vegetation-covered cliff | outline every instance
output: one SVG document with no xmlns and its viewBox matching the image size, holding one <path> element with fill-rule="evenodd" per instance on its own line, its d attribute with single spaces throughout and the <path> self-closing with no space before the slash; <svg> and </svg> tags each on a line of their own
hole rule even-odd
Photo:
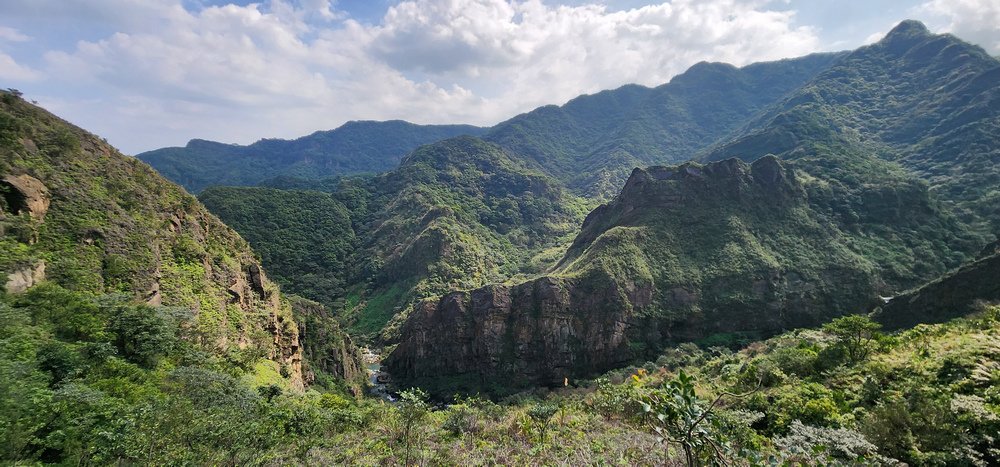
<svg viewBox="0 0 1000 467">
<path fill-rule="evenodd" d="M 361 363 L 355 347 L 329 318 L 290 303 L 266 275 L 245 241 L 181 188 L 163 179 L 144 163 L 121 154 L 96 137 L 5 91 L 0 97 L 0 270 L 5 283 L 0 295 L 0 433 L 4 447 L 2 460 L 86 463 L 143 462 L 162 463 L 239 459 L 247 444 L 273 443 L 274 425 L 265 426 L 269 434 L 251 428 L 263 415 L 256 401 L 259 388 L 271 395 L 301 392 L 306 384 L 316 382 L 316 371 L 303 371 L 302 336 L 295 316 L 305 319 L 309 336 L 324 335 L 322 346 L 310 341 L 305 353 L 312 365 L 325 371 L 329 387 L 342 386 L 345 378 L 357 382 Z M 188 438 L 187 450 L 150 450 L 151 443 L 173 443 Z M 240 410 L 222 409 L 229 403 Z"/>
<path fill-rule="evenodd" d="M 403 338 L 387 362 L 396 376 L 417 381 L 449 375 L 471 385 L 553 383 L 620 365 L 664 344 L 703 339 L 733 339 L 732 332 L 746 336 L 769 335 L 784 329 L 814 325 L 835 316 L 865 311 L 876 303 L 878 293 L 888 286 L 876 253 L 866 251 L 867 232 L 842 228 L 837 219 L 810 199 L 809 186 L 820 182 L 803 166 L 787 166 L 770 156 L 748 165 L 734 158 L 710 164 L 636 169 L 618 197 L 592 212 L 553 274 L 517 285 L 492 285 L 469 292 L 456 292 L 420 303 L 403 330 Z M 923 234 L 909 232 L 907 224 L 883 223 L 882 227 L 901 237 L 913 237 L 918 243 L 961 239 L 961 233 L 946 229 Z M 925 214 L 927 224 L 948 226 L 947 216 L 915 198 L 909 202 Z M 912 259 L 918 252 L 900 244 L 892 253 Z"/>
</svg>

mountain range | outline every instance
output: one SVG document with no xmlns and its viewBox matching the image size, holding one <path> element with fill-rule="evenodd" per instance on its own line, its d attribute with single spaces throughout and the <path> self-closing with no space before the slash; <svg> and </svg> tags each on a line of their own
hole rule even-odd
<svg viewBox="0 0 1000 467">
<path fill-rule="evenodd" d="M 301 287 L 318 274 L 339 283 L 311 296 L 337 310 L 354 333 L 383 344 L 396 344 L 404 318 L 422 298 L 446 296 L 449 292 L 565 274 L 608 255 L 595 249 L 605 234 L 616 236 L 617 248 L 638 248 L 652 265 L 680 255 L 677 249 L 700 251 L 723 247 L 709 242 L 729 234 L 727 229 L 699 222 L 680 235 L 700 240 L 687 246 L 655 246 L 664 232 L 627 238 L 607 212 L 643 203 L 639 196 L 667 196 L 662 193 L 609 193 L 634 167 L 695 159 L 709 163 L 736 156 L 749 162 L 773 153 L 792 174 L 801 208 L 780 227 L 809 218 L 814 231 L 790 235 L 801 243 L 817 238 L 844 246 L 844 264 L 858 264 L 869 284 L 856 312 L 879 296 L 891 296 L 948 272 L 971 259 L 994 234 L 992 211 L 979 202 L 995 189 L 990 177 L 970 179 L 970 163 L 993 158 L 996 135 L 985 130 L 997 122 L 997 108 L 989 102 L 998 87 L 986 85 L 998 62 L 977 48 L 951 36 L 930 34 L 920 23 L 903 22 L 878 43 L 850 52 L 817 55 L 740 67 L 701 63 L 658 88 L 631 86 L 574 99 L 562 107 L 546 106 L 491 127 L 479 135 L 448 139 L 415 149 L 398 167 L 380 175 L 308 178 L 281 177 L 261 183 L 272 188 L 319 191 L 344 206 L 317 211 L 303 202 L 290 202 L 278 211 L 252 199 L 281 196 L 264 188 L 209 189 L 201 199 L 265 251 L 316 233 L 263 227 L 265 219 L 293 228 L 278 212 L 298 212 L 297 218 L 317 219 L 339 211 L 340 242 L 355 241 L 354 256 L 334 255 L 324 262 L 285 261 L 305 268 L 277 271 L 276 279 L 289 287 Z M 722 274 L 746 274 L 748 270 L 707 255 L 695 261 L 696 267 L 661 276 L 633 271 L 641 277 L 624 277 L 616 269 L 609 280 L 653 281 L 660 309 L 675 275 L 686 276 L 688 294 L 701 295 L 701 268 L 720 269 Z M 790 252 L 790 244 L 765 250 L 769 261 L 754 266 L 759 277 L 790 273 L 792 263 L 821 262 L 822 250 L 781 264 L 774 251 Z M 775 225 L 764 220 L 778 212 L 742 210 L 743 224 Z M 930 130 L 912 123 L 930 110 L 949 125 Z M 693 206 L 707 195 L 680 187 L 676 197 Z M 937 171 L 964 174 L 948 178 L 920 168 L 917 160 L 939 160 Z M 967 134 L 981 135 L 988 141 L 949 151 Z M 296 258 L 297 247 L 275 251 L 284 259 Z M 228 213 L 237 209 L 254 211 L 241 219 Z M 842 286 L 813 276 L 819 287 Z M 740 206 L 742 193 L 721 203 Z M 748 229 L 750 237 L 765 238 L 758 229 Z M 665 211 L 649 216 L 661 225 Z M 955 186 L 980 195 L 957 194 Z M 669 341 L 642 343 L 656 348 Z M 583 219 L 610 219 L 597 224 Z"/>
<path fill-rule="evenodd" d="M 588 423 L 588 434 L 617 447 L 623 435 L 643 443 L 649 410 L 682 400 L 726 440 L 763 453 L 796 442 L 837 461 L 945 463 L 971 458 L 987 466 L 1000 448 L 987 434 L 996 427 L 1000 360 L 995 332 L 1000 221 L 1000 60 L 953 36 L 931 34 L 921 23 L 904 20 L 878 42 L 856 49 L 738 67 L 702 62 L 657 88 L 630 85 L 539 108 L 491 127 L 359 121 L 294 140 L 262 140 L 246 147 L 199 140 L 130 157 L 9 91 L 0 92 L 0 268 L 7 277 L 0 306 L 0 427 L 4 449 L 0 460 L 89 463 L 409 463 L 413 429 L 430 409 L 420 392 L 403 391 L 398 406 L 364 403 L 365 365 L 379 359 L 398 390 L 417 386 L 454 405 L 440 418 L 440 447 L 489 426 L 522 442 L 537 430 L 542 447 L 552 415 L 561 410 L 560 432 Z M 588 392 L 576 405 L 545 405 L 545 390 L 575 385 Z M 666 463 L 670 453 L 646 449 L 617 457 L 640 463 Z M 708 405 L 683 370 L 704 377 L 721 398 Z M 504 407 L 465 395 L 513 396 Z M 658 420 L 666 425 L 685 418 L 667 411 Z M 948 355 L 938 358 L 918 348 L 923 342 Z M 709 458 L 727 449 L 697 446 Z M 962 426 L 963 438 L 939 426 Z M 528 409 L 524 394 L 542 395 Z M 890 435 L 896 428 L 910 434 L 902 441 Z"/>
</svg>

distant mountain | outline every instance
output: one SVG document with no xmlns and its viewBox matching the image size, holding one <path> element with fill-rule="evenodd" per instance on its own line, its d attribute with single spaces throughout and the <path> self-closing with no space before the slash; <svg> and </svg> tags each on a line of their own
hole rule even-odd
<svg viewBox="0 0 1000 467">
<path fill-rule="evenodd" d="M 777 105 L 755 117 L 726 142 L 706 151 L 701 160 L 720 160 L 734 156 L 750 161 L 767 154 L 774 154 L 784 159 L 838 159 L 840 153 L 853 151 L 877 156 L 894 162 L 928 182 L 931 190 L 954 207 L 961 218 L 982 234 L 990 236 L 1000 228 L 1000 95 L 1000 62 L 979 48 L 950 35 L 933 35 L 919 22 L 903 21 L 880 42 L 859 49 L 840 59 Z"/>
<path fill-rule="evenodd" d="M 246 147 L 193 139 L 185 148 L 164 148 L 137 155 L 167 177 L 195 193 L 211 185 L 252 185 L 277 176 L 313 178 L 364 173 L 381 173 L 395 168 L 402 156 L 419 146 L 459 135 L 482 136 L 530 164 L 532 168 L 558 180 L 581 195 L 603 197 L 615 194 L 633 167 L 679 162 L 730 133 L 756 112 L 772 104 L 819 73 L 844 54 L 815 54 L 804 57 L 749 65 L 741 68 L 719 63 L 699 63 L 666 84 L 654 88 L 632 85 L 576 98 L 562 106 L 547 105 L 486 129 L 463 125 L 421 126 L 399 121 L 377 122 L 351 122 L 335 130 L 322 132 L 294 140 L 263 140 Z"/>
<path fill-rule="evenodd" d="M 247 146 L 233 145 L 201 140 L 192 140 L 184 147 L 163 148 L 136 155 L 165 176 L 195 194 L 211 185 L 254 185 L 263 180 L 283 175 L 311 178 L 362 173 L 380 173 L 396 167 L 400 159 L 418 146 L 458 135 L 479 135 L 484 129 L 466 125 L 421 125 L 395 120 L 386 122 L 353 121 L 333 130 L 317 132 L 294 140 L 265 139 Z"/>
<path fill-rule="evenodd" d="M 737 128 L 758 111 L 773 104 L 811 79 L 842 57 L 843 53 L 828 53 L 772 62 L 756 63 L 740 68 L 727 64 L 703 62 L 695 65 L 666 84 L 653 88 L 631 85 L 591 95 L 580 96 L 561 106 L 545 106 L 503 122 L 490 129 L 483 137 L 530 161 L 580 194 L 595 196 L 611 196 L 618 192 L 633 167 L 682 162 L 701 149 L 707 147 Z"/>
</svg>

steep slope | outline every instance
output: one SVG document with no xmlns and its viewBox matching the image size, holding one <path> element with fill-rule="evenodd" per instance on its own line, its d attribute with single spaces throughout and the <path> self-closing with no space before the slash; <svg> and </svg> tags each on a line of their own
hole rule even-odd
<svg viewBox="0 0 1000 467">
<path fill-rule="evenodd" d="M 653 88 L 631 85 L 593 95 L 580 96 L 561 106 L 545 106 L 496 125 L 483 138 L 531 161 L 548 174 L 562 181 L 579 193 L 590 195 L 612 195 L 617 193 L 633 167 L 680 162 L 734 130 L 756 112 L 774 103 L 812 78 L 838 59 L 843 54 L 815 54 L 800 58 L 753 64 L 741 68 L 719 63 L 699 63 L 666 84 Z"/>
<path fill-rule="evenodd" d="M 372 219 L 362 229 L 363 240 L 361 275 L 368 284 L 361 303 L 354 310 L 355 329 L 369 333 L 378 332 L 390 319 L 408 309 L 413 300 L 461 289 L 472 288 L 518 275 L 541 272 L 557 259 L 547 249 L 560 244 L 573 231 L 583 213 L 583 203 L 565 191 L 551 179 L 530 169 L 497 146 L 472 137 L 458 137 L 419 148 L 404 159 L 398 169 L 371 180 L 373 196 L 368 209 L 373 210 Z M 382 338 L 393 341 L 398 330 L 391 325 Z"/>
<path fill-rule="evenodd" d="M 148 163 L 167 178 L 183 186 L 192 193 L 197 193 L 210 185 L 254 185 L 262 180 L 280 175 L 288 175 L 311 178 L 335 175 L 383 172 L 394 168 L 402 157 L 420 145 L 463 134 L 474 135 L 482 133 L 483 129 L 466 125 L 418 125 L 396 120 L 383 122 L 353 121 L 333 130 L 317 132 L 294 140 L 264 139 L 248 146 L 233 145 L 201 140 L 191 140 L 185 147 L 163 148 L 139 154 L 138 158 Z"/>
<path fill-rule="evenodd" d="M 368 375 L 360 351 L 348 334 L 342 330 L 336 319 L 328 309 L 321 304 L 295 295 L 287 295 L 296 323 L 298 323 L 304 358 L 303 373 L 307 381 L 315 382 L 326 388 L 345 386 L 356 396 L 360 396 L 367 384 Z"/>
<path fill-rule="evenodd" d="M 812 325 L 830 317 L 864 310 L 875 300 L 878 286 L 877 267 L 852 249 L 850 241 L 809 204 L 801 174 L 771 158 L 762 158 L 751 166 L 734 159 L 702 166 L 691 164 L 635 170 L 619 196 L 591 213 L 556 273 L 517 285 L 492 285 L 469 292 L 454 292 L 440 299 L 421 302 L 403 328 L 403 339 L 387 361 L 393 375 L 407 381 L 456 384 L 456 380 L 471 387 L 561 383 L 564 379 L 610 368 L 664 344 L 735 332 L 768 334 L 792 327 Z"/>
<path fill-rule="evenodd" d="M 245 241 L 204 209 L 195 199 L 139 161 L 124 156 L 97 138 L 6 92 L 0 96 L 0 170 L 4 202 L 0 206 L 0 268 L 7 278 L 6 293 L 11 296 L 28 291 L 42 283 L 51 283 L 81 294 L 123 294 L 137 302 L 193 310 L 196 342 L 202 348 L 237 366 L 252 368 L 265 356 L 292 386 L 303 387 L 298 331 L 289 306 L 266 276 Z"/>
<path fill-rule="evenodd" d="M 337 301 L 344 296 L 348 278 L 348 258 L 356 245 L 356 241 L 349 211 L 329 194 L 313 191 L 300 191 L 253 187 L 211 187 L 200 194 L 199 199 L 214 214 L 241 234 L 260 255 L 262 262 L 284 291 L 311 298 L 334 310 L 343 305 Z"/>
<path fill-rule="evenodd" d="M 969 314 L 982 302 L 1000 302 L 1000 252 L 994 250 L 992 253 L 922 286 L 895 297 L 885 304 L 876 315 L 876 319 L 892 330 L 914 326 L 920 323 L 939 323 Z"/>
<path fill-rule="evenodd" d="M 919 22 L 903 21 L 878 43 L 858 49 L 836 62 L 782 102 L 755 118 L 727 142 L 702 155 L 702 160 L 720 160 L 735 156 L 750 161 L 765 154 L 774 154 L 789 160 L 835 152 L 847 144 L 897 163 L 928 182 L 933 191 L 956 208 L 964 220 L 982 234 L 990 234 L 1000 228 L 1000 211 L 996 210 L 1000 175 L 1000 62 L 983 51 L 950 35 L 933 35 Z"/>
</svg>

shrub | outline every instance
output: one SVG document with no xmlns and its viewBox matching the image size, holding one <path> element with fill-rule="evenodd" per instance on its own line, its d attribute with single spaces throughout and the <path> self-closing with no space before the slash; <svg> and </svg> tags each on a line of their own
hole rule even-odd
<svg viewBox="0 0 1000 467">
<path fill-rule="evenodd" d="M 442 426 L 443 429 L 453 435 L 457 436 L 462 434 L 477 431 L 478 415 L 476 410 L 465 404 L 453 404 L 448 408 L 445 420 Z"/>
</svg>

